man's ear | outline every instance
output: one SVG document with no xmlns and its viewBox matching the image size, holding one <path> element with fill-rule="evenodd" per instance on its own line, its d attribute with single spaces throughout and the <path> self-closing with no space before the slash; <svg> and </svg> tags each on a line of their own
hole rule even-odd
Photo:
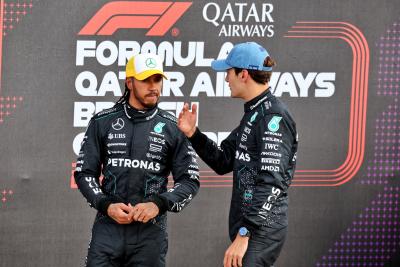
<svg viewBox="0 0 400 267">
<path fill-rule="evenodd" d="M 239 76 L 240 74 L 240 79 L 244 81 L 248 81 L 247 80 L 249 76 L 249 74 L 247 70 L 245 69 L 244 69 L 240 72 Z"/>
<path fill-rule="evenodd" d="M 133 85 L 132 82 L 133 84 L 133 79 L 129 78 L 126 78 L 125 83 L 128 89 L 131 90 L 132 90 Z"/>
</svg>

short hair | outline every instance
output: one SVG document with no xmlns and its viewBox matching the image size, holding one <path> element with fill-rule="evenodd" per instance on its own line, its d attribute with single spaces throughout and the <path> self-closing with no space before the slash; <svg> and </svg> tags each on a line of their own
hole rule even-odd
<svg viewBox="0 0 400 267">
<path fill-rule="evenodd" d="M 251 77 L 256 83 L 261 84 L 267 84 L 270 80 L 272 73 L 272 71 L 263 71 L 257 70 L 247 69 L 248 72 Z M 267 56 L 264 61 L 263 67 L 272 67 L 276 65 L 276 61 L 270 57 L 268 56 Z M 234 67 L 235 74 L 237 75 L 244 69 L 242 68 L 238 68 Z"/>
</svg>

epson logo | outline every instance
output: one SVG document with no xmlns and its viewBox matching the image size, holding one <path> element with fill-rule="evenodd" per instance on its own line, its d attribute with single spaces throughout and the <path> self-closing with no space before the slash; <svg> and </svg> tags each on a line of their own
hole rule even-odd
<svg viewBox="0 0 400 267">
<path fill-rule="evenodd" d="M 137 168 L 149 170 L 154 171 L 159 171 L 160 169 L 160 163 L 151 162 L 142 160 L 138 160 L 134 159 L 133 160 L 129 159 L 119 158 L 111 158 L 113 159 L 108 159 L 108 165 L 110 165 L 114 167 L 133 168 Z"/>
</svg>

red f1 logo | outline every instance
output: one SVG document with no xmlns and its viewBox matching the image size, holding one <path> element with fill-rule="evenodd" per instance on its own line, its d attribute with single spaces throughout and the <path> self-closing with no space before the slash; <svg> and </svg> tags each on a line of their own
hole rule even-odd
<svg viewBox="0 0 400 267">
<path fill-rule="evenodd" d="M 146 36 L 163 36 L 180 18 L 188 9 L 192 4 L 192 2 L 152 2 L 120 1 L 115 1 L 104 5 L 88 22 L 80 31 L 78 35 L 112 35 L 119 29 L 150 29 L 146 34 Z"/>
</svg>

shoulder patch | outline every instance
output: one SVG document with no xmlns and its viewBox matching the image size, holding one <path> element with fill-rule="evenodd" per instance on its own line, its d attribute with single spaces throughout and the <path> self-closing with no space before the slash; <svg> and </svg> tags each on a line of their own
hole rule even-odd
<svg viewBox="0 0 400 267">
<path fill-rule="evenodd" d="M 121 112 L 122 110 L 121 106 L 119 105 L 108 109 L 106 109 L 96 114 L 93 118 L 96 120 L 108 117 L 110 115 Z"/>
<path fill-rule="evenodd" d="M 161 111 L 157 114 L 160 116 L 170 121 L 171 121 L 176 124 L 177 122 L 177 118 L 171 114 L 163 110 L 159 110 Z"/>
</svg>

